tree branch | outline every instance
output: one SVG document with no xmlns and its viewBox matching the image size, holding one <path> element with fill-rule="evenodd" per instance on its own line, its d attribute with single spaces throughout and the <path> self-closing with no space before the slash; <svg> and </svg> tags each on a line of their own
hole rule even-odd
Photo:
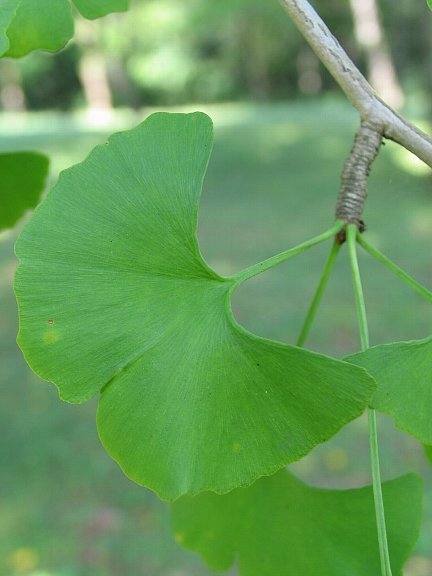
<svg viewBox="0 0 432 576">
<path fill-rule="evenodd" d="M 412 124 L 403 118 L 384 102 L 378 96 L 333 35 L 320 17 L 307 0 L 280 0 L 281 5 L 291 18 L 303 36 L 344 92 L 353 106 L 357 109 L 363 121 L 367 121 L 375 127 L 385 138 L 393 140 L 407 149 L 432 168 L 432 139 Z"/>
</svg>

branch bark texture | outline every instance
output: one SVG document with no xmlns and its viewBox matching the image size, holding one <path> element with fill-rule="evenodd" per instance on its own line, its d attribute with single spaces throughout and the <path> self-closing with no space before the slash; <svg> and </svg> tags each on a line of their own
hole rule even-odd
<svg viewBox="0 0 432 576">
<path fill-rule="evenodd" d="M 353 106 L 357 109 L 360 114 L 362 121 L 367 121 L 378 132 L 384 137 L 400 144 L 432 168 L 432 139 L 418 128 L 403 118 L 388 105 L 380 99 L 373 89 L 355 65 L 321 18 L 307 0 L 280 0 L 281 5 L 291 18 L 303 36 L 344 92 Z"/>
<path fill-rule="evenodd" d="M 336 209 L 336 218 L 343 220 L 347 223 L 355 223 L 360 230 L 363 224 L 361 218 L 367 195 L 368 178 L 372 163 L 378 154 L 382 141 L 382 134 L 376 130 L 375 126 L 367 120 L 363 120 L 357 132 L 353 146 L 344 166 L 342 174 Z"/>
</svg>

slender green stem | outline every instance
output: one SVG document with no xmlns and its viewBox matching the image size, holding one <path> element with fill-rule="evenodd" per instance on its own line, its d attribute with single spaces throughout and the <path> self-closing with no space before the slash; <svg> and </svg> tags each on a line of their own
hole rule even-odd
<svg viewBox="0 0 432 576">
<path fill-rule="evenodd" d="M 308 336 L 315 317 L 334 265 L 336 259 L 340 249 L 341 244 L 334 240 L 334 242 L 322 272 L 320 280 L 305 319 L 299 336 L 297 342 L 297 346 L 302 347 L 304 344 Z"/>
<path fill-rule="evenodd" d="M 334 236 L 341 231 L 344 225 L 343 221 L 338 220 L 332 228 L 322 234 L 311 239 L 295 247 L 278 254 L 259 263 L 242 270 L 229 278 L 233 279 L 236 283 L 240 283 L 267 270 L 268 269 L 291 258 L 300 254 L 310 248 Z"/>
<path fill-rule="evenodd" d="M 382 490 L 380 468 L 378 441 L 376 412 L 371 407 L 368 412 L 369 439 L 373 484 L 373 488 L 378 536 L 380 552 L 381 566 L 381 571 L 383 576 L 392 576 L 392 571 L 390 561 L 388 546 L 385 514 Z"/>
<path fill-rule="evenodd" d="M 350 223 L 347 227 L 347 241 L 351 267 L 356 305 L 360 334 L 360 339 L 361 347 L 363 351 L 369 348 L 369 334 L 364 297 L 360 274 L 356 249 L 356 243 L 358 232 L 356 225 Z"/>
<path fill-rule="evenodd" d="M 374 498 L 381 566 L 381 570 L 382 576 L 392 576 L 387 537 L 384 506 L 382 492 L 378 444 L 376 415 L 375 410 L 369 409 L 368 417 L 371 466 L 372 473 Z M 363 292 L 357 257 L 356 246 L 356 241 L 359 234 L 356 226 L 351 224 L 347 228 L 347 240 L 352 272 L 357 311 L 359 324 L 361 345 L 363 351 L 369 347 L 369 335 L 366 314 Z"/>
<path fill-rule="evenodd" d="M 377 249 L 369 244 L 362 236 L 358 235 L 357 240 L 361 247 L 365 249 L 368 253 L 392 271 L 397 276 L 405 282 L 428 301 L 432 303 L 432 292 L 419 283 L 397 265 L 389 259 Z"/>
</svg>

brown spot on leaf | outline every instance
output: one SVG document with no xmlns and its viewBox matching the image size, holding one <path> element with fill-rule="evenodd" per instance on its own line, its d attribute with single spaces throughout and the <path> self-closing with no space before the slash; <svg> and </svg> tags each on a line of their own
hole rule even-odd
<svg viewBox="0 0 432 576">
<path fill-rule="evenodd" d="M 59 337 L 58 333 L 53 331 L 49 331 L 44 334 L 43 337 L 44 342 L 48 344 L 52 344 L 58 341 Z"/>
</svg>

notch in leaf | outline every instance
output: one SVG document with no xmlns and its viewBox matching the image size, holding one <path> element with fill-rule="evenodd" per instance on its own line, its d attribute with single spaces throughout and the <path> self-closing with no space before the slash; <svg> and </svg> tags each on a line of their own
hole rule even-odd
<svg viewBox="0 0 432 576">
<path fill-rule="evenodd" d="M 381 574 L 372 487 L 348 490 L 326 490 L 309 487 L 285 470 L 271 477 L 260 479 L 250 487 L 236 490 L 224 496 L 206 493 L 194 498 L 184 497 L 172 505 L 173 528 L 177 541 L 189 550 L 198 552 L 213 570 L 227 571 L 237 558 L 240 576 L 353 576 L 376 575 Z M 385 504 L 391 561 L 394 576 L 402 576 L 402 569 L 418 537 L 421 522 L 422 482 L 417 476 L 411 474 L 383 484 L 383 495 Z"/>
<path fill-rule="evenodd" d="M 80 403 L 101 392 L 97 419 L 100 436 L 106 449 L 132 479 L 155 490 L 163 499 L 175 499 L 184 494 L 209 490 L 223 493 L 274 472 L 304 455 L 363 412 L 376 387 L 365 370 L 312 352 L 257 337 L 239 326 L 231 313 L 230 296 L 239 281 L 218 276 L 202 259 L 196 237 L 198 205 L 213 140 L 212 121 L 203 113 L 183 114 L 157 113 L 133 130 L 112 136 L 107 145 L 98 146 L 84 162 L 62 173 L 59 181 L 22 232 L 16 248 L 21 263 L 15 280 L 20 312 L 19 343 L 31 367 L 44 379 L 55 383 L 63 400 Z"/>
</svg>

